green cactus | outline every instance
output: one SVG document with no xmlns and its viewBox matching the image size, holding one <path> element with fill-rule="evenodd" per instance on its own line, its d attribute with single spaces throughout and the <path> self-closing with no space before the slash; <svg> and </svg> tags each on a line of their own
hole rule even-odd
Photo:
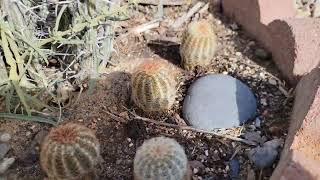
<svg viewBox="0 0 320 180">
<path fill-rule="evenodd" d="M 184 33 L 183 36 L 180 48 L 181 61 L 181 65 L 184 69 L 188 70 L 192 70 L 197 66 L 201 66 L 203 67 L 208 66 L 216 51 L 217 47 L 217 38 L 212 27 L 210 23 L 204 20 L 194 22 L 190 23 Z"/>
<path fill-rule="evenodd" d="M 186 180 L 190 179 L 190 172 L 187 157 L 183 148 L 178 142 L 173 139 L 165 137 L 159 137 L 153 138 L 145 141 L 141 147 L 139 147 L 136 153 L 134 161 L 134 179 L 137 180 Z"/>
<path fill-rule="evenodd" d="M 137 67 L 135 71 L 132 76 L 132 98 L 134 102 L 138 107 L 147 112 L 158 111 L 164 111 L 170 109 L 174 103 L 177 92 L 176 72 L 178 72 L 173 66 L 164 60 L 158 59 L 153 59 L 151 60 L 147 60 Z"/>
<path fill-rule="evenodd" d="M 99 142 L 92 131 L 88 128 L 84 126 L 76 124 L 71 123 L 62 125 L 50 131 L 44 140 L 41 147 L 40 158 L 40 162 L 43 169 L 48 175 L 50 180 L 60 180 L 64 179 L 73 180 L 83 179 L 89 174 L 93 172 L 95 167 L 100 161 L 100 147 Z"/>
</svg>

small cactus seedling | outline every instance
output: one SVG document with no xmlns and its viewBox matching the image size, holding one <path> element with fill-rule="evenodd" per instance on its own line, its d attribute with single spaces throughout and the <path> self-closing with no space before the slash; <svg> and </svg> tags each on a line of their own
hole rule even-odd
<svg viewBox="0 0 320 180">
<path fill-rule="evenodd" d="M 138 66 L 132 76 L 132 98 L 135 104 L 140 108 L 146 112 L 164 111 L 170 109 L 174 103 L 177 92 L 177 87 L 176 72 L 178 72 L 173 65 L 164 60 L 160 59 L 154 59 L 150 60 L 147 60 Z"/>
<path fill-rule="evenodd" d="M 210 64 L 210 62 L 216 51 L 217 47 L 217 38 L 211 26 L 208 22 L 204 20 L 199 21 L 190 23 L 187 28 L 183 35 L 181 44 L 180 49 L 181 61 L 181 65 L 184 69 L 189 70 L 193 70 L 196 66 L 200 66 L 204 67 Z"/>
<path fill-rule="evenodd" d="M 141 147 L 139 147 L 136 153 L 134 161 L 134 180 L 153 180 L 157 179 L 162 180 L 186 180 L 190 179 L 190 174 L 187 157 L 183 148 L 178 142 L 173 139 L 164 137 L 158 137 L 147 140 L 143 143 Z"/>
<path fill-rule="evenodd" d="M 43 142 L 41 147 L 40 158 L 40 162 L 43 169 L 48 175 L 50 180 L 58 180 L 63 179 L 72 180 L 81 179 L 85 177 L 88 173 L 93 173 L 95 166 L 100 162 L 100 146 L 98 141 L 93 132 L 88 128 L 84 126 L 76 124 L 70 123 L 68 124 L 62 125 L 50 131 L 50 132 L 45 138 Z"/>
</svg>

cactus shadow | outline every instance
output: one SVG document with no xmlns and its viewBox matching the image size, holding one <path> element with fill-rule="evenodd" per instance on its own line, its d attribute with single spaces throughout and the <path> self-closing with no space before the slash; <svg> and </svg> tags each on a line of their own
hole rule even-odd
<svg viewBox="0 0 320 180">
<path fill-rule="evenodd" d="M 162 58 L 166 59 L 167 60 L 176 65 L 178 65 L 180 64 L 180 60 L 181 58 L 179 52 L 180 44 L 176 43 L 177 42 L 158 40 L 155 40 L 151 41 L 147 44 L 150 49 L 156 54 Z"/>
</svg>

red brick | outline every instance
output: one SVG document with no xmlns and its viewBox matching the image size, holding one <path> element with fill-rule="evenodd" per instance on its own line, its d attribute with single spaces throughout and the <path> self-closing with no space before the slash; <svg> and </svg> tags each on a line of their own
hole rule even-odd
<svg viewBox="0 0 320 180">
<path fill-rule="evenodd" d="M 294 84 L 298 81 L 300 77 L 308 73 L 313 69 L 319 65 L 320 61 L 320 50 L 319 52 L 320 44 L 320 19 L 312 18 L 302 18 L 298 19 L 292 18 L 290 19 L 276 20 L 268 25 L 269 31 L 271 33 L 272 37 L 269 44 L 273 44 L 270 47 L 275 62 L 284 75 Z"/>
<path fill-rule="evenodd" d="M 279 19 L 287 18 L 295 16 L 295 12 L 294 5 L 292 0 L 281 0 L 276 2 L 272 0 L 222 0 L 222 5 L 224 14 L 235 20 L 239 24 L 251 35 L 256 39 L 260 41 L 267 49 L 271 49 L 269 44 L 271 37 L 267 29 L 267 25 L 274 20 Z"/>
<path fill-rule="evenodd" d="M 280 161 L 270 180 L 296 180 L 294 179 L 313 180 L 320 179 L 320 128 L 320 68 L 316 68 L 301 79 L 297 86 L 296 91 L 295 102 L 292 114 L 290 128 L 284 149 L 282 153 Z"/>
</svg>

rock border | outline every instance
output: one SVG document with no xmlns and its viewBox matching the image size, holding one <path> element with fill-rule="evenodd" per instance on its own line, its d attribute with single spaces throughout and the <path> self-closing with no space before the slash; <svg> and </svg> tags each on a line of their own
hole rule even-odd
<svg viewBox="0 0 320 180">
<path fill-rule="evenodd" d="M 273 59 L 282 73 L 289 81 L 292 85 L 296 85 L 295 99 L 288 136 L 279 162 L 270 180 L 287 180 L 298 179 L 311 180 L 320 179 L 320 130 L 320 38 L 320 19 L 310 18 L 297 18 L 293 0 L 283 0 L 275 2 L 268 0 L 222 0 L 222 7 L 224 15 L 236 21 L 246 31 L 254 38 L 260 42 L 264 47 L 272 53 Z"/>
</svg>

